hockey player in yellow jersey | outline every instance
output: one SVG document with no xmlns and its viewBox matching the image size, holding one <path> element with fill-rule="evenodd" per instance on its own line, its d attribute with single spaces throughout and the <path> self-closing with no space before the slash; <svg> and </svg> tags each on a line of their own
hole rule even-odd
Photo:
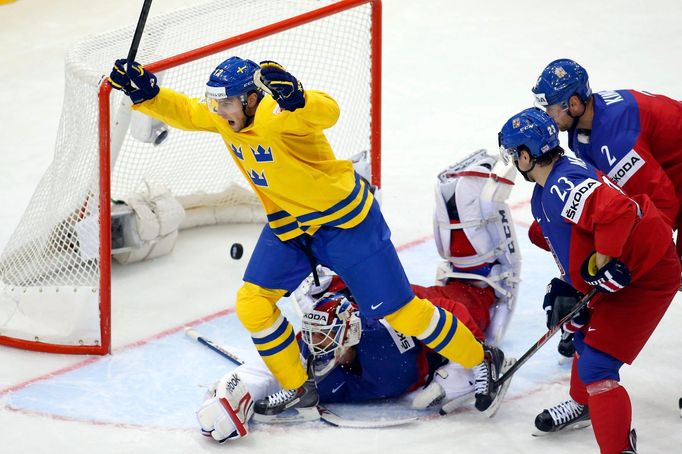
<svg viewBox="0 0 682 454">
<path fill-rule="evenodd" d="M 255 412 L 264 415 L 276 415 L 288 409 L 309 414 L 316 411 L 317 393 L 314 382 L 302 362 L 292 326 L 276 307 L 278 299 L 295 289 L 318 263 L 331 268 L 346 282 L 365 316 L 384 319 L 397 331 L 420 339 L 428 346 L 448 359 L 474 370 L 476 381 L 476 407 L 482 411 L 488 409 L 498 393 L 494 382 L 505 355 L 498 349 L 482 345 L 451 313 L 437 308 L 430 301 L 415 297 L 390 238 L 390 233 L 368 183 L 354 172 L 351 161 L 336 159 L 323 131 L 336 123 L 340 112 L 338 104 L 326 93 L 304 88 L 300 82 L 280 65 L 271 61 L 257 63 L 233 56 L 216 67 L 207 82 L 205 99 L 193 99 L 167 88 L 158 87 L 155 76 L 137 63 L 116 60 L 109 81 L 114 88 L 124 91 L 133 101 L 133 109 L 158 119 L 175 128 L 220 134 L 235 163 L 260 199 L 268 218 L 245 272 L 243 285 L 237 293 L 236 311 L 265 363 L 284 389 L 255 403 Z"/>
</svg>

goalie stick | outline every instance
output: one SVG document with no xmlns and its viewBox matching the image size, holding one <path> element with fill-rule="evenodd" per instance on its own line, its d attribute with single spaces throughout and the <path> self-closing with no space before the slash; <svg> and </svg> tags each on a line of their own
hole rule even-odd
<svg viewBox="0 0 682 454">
<path fill-rule="evenodd" d="M 352 420 L 344 418 L 321 405 L 317 406 L 321 420 L 333 426 L 343 428 L 379 428 L 392 427 L 406 424 L 417 420 L 416 417 L 405 418 L 401 419 L 379 420 Z M 195 340 L 237 365 L 241 365 L 245 362 L 235 355 L 213 341 L 202 336 L 195 330 L 191 327 L 186 327 L 185 332 L 187 336 Z"/>
<path fill-rule="evenodd" d="M 593 288 L 580 300 L 572 310 L 553 326 L 522 356 L 497 380 L 493 383 L 495 387 L 500 386 L 505 382 L 510 379 L 513 374 L 549 340 L 552 336 L 558 332 L 565 323 L 569 321 L 583 309 L 584 309 L 592 298 L 596 293 L 597 289 Z"/>
</svg>

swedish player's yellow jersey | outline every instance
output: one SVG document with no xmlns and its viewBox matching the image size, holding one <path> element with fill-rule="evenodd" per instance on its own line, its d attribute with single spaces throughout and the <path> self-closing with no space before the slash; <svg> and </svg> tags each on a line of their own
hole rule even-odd
<svg viewBox="0 0 682 454">
<path fill-rule="evenodd" d="M 367 184 L 355 174 L 350 160 L 337 160 L 322 130 L 335 125 L 339 115 L 339 105 L 327 94 L 319 91 L 305 90 L 306 106 L 293 112 L 281 111 L 272 97 L 266 95 L 258 106 L 253 123 L 236 133 L 223 118 L 208 111 L 206 103 L 162 87 L 159 94 L 151 100 L 132 106 L 137 110 L 160 120 L 173 127 L 185 130 L 214 132 L 220 134 L 236 164 L 260 199 L 266 212 L 269 225 L 280 239 L 285 241 L 305 233 L 312 235 L 323 225 L 347 229 L 358 225 L 366 216 L 372 204 L 373 197 Z"/>
</svg>

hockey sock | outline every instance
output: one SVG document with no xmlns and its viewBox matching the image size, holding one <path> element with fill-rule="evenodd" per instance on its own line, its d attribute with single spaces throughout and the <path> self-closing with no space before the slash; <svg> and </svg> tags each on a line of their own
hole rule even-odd
<svg viewBox="0 0 682 454">
<path fill-rule="evenodd" d="M 578 360 L 578 356 L 574 354 L 570 379 L 570 389 L 569 394 L 572 399 L 579 404 L 583 405 L 587 405 L 588 401 L 588 397 L 587 390 L 585 385 L 580 378 L 577 367 Z"/>
<path fill-rule="evenodd" d="M 414 299 L 397 311 L 385 317 L 386 321 L 395 329 L 405 335 L 417 337 L 430 348 L 445 357 L 467 368 L 471 368 L 483 362 L 483 349 L 481 343 L 476 339 L 468 328 L 449 312 L 435 306 L 429 301 L 415 297 Z"/>
<path fill-rule="evenodd" d="M 247 330 L 251 333 L 252 340 L 258 352 L 270 371 L 284 389 L 295 389 L 303 385 L 307 378 L 307 373 L 300 359 L 300 350 L 292 326 L 276 307 L 276 303 L 286 291 L 266 289 L 247 282 L 242 287 L 238 292 L 236 308 L 238 317 Z"/>
<path fill-rule="evenodd" d="M 629 447 L 629 435 L 631 423 L 631 403 L 627 391 L 614 380 L 607 379 L 587 385 L 588 396 L 588 402 L 594 433 L 602 454 L 618 454 Z"/>
</svg>

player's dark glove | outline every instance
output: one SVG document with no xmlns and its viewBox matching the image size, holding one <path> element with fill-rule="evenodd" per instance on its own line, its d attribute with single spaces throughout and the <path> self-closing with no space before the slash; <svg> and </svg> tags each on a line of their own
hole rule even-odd
<svg viewBox="0 0 682 454">
<path fill-rule="evenodd" d="M 260 80 L 271 92 L 274 99 L 283 110 L 292 111 L 305 106 L 304 90 L 301 83 L 283 67 L 277 63 L 272 61 L 262 61 L 260 64 Z"/>
<path fill-rule="evenodd" d="M 554 326 L 574 308 L 583 295 L 566 282 L 558 278 L 555 278 L 548 284 L 546 293 L 543 302 L 543 308 L 546 313 L 546 320 L 547 328 L 550 329 Z"/>
<path fill-rule="evenodd" d="M 631 283 L 631 272 L 624 263 L 617 259 L 612 259 L 601 268 L 598 269 L 596 263 L 596 252 L 593 252 L 583 263 L 580 270 L 582 276 L 586 283 L 598 289 L 598 291 L 606 293 L 613 293 L 619 291 Z"/>
<path fill-rule="evenodd" d="M 159 89 L 156 76 L 152 73 L 145 70 L 138 62 L 132 62 L 126 67 L 127 59 L 118 59 L 115 63 L 110 74 L 109 82 L 113 88 L 123 91 L 131 99 L 134 105 L 151 99 L 158 95 Z"/>
<path fill-rule="evenodd" d="M 573 356 L 575 352 L 575 347 L 573 343 L 574 334 L 566 331 L 562 331 L 562 335 L 559 341 L 557 348 L 558 352 L 563 356 L 569 358 Z"/>
</svg>

